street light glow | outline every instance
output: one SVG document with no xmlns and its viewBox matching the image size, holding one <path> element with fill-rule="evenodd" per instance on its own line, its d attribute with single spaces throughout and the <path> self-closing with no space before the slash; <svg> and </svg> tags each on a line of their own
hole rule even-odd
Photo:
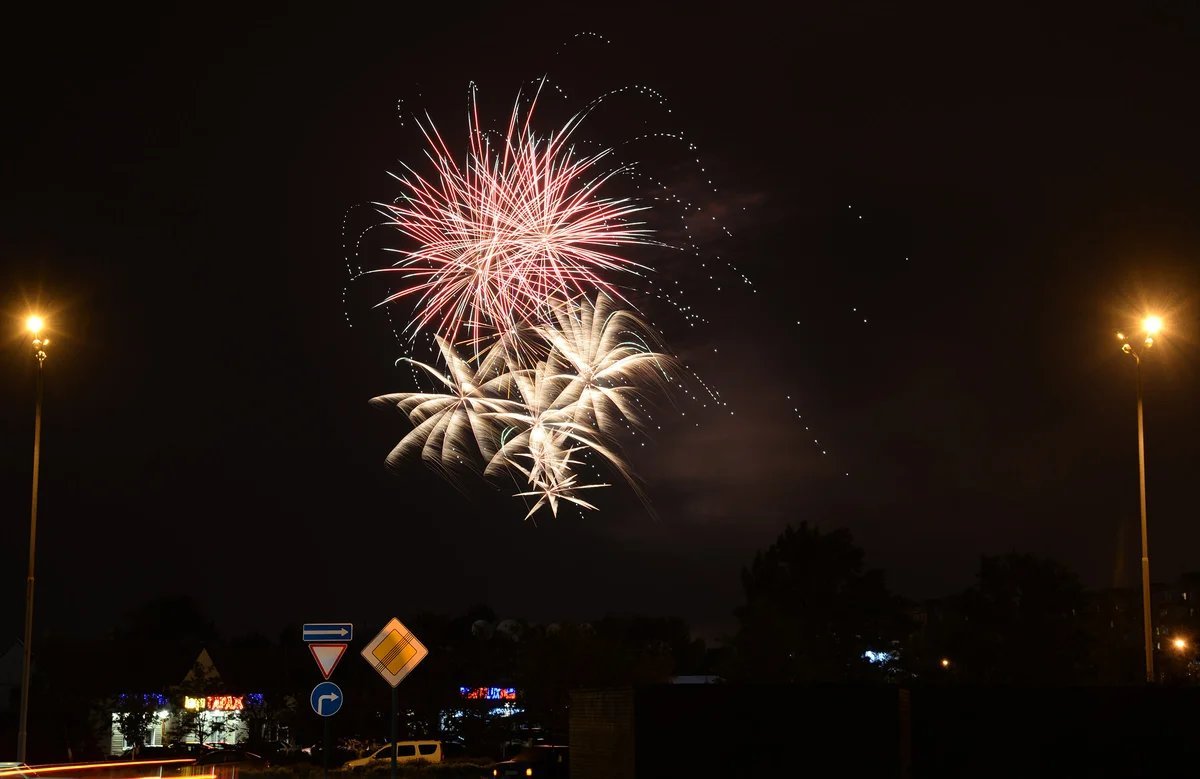
<svg viewBox="0 0 1200 779">
<path fill-rule="evenodd" d="M 1183 651 L 1187 649 L 1188 644 L 1186 640 L 1182 637 L 1178 637 L 1173 639 L 1172 643 L 1174 647 L 1177 651 Z"/>
<path fill-rule="evenodd" d="M 940 662 L 940 665 L 944 668 L 948 668 L 950 664 L 950 660 L 947 658 L 942 658 Z"/>
<path fill-rule="evenodd" d="M 1151 336 L 1156 335 L 1161 331 L 1163 324 L 1161 317 L 1154 315 L 1152 315 L 1145 318 L 1143 322 L 1143 326 L 1146 333 Z"/>
<path fill-rule="evenodd" d="M 37 335 L 42 329 L 44 325 L 44 321 L 43 318 L 37 315 L 30 315 L 26 321 L 26 327 L 32 334 Z"/>
</svg>

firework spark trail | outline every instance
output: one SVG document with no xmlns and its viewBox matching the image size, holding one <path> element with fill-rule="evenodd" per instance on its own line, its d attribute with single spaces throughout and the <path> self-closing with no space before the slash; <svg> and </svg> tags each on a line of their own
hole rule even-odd
<svg viewBox="0 0 1200 779">
<path fill-rule="evenodd" d="M 403 256 L 390 270 L 414 282 L 386 298 L 381 305 L 403 298 L 416 297 L 418 310 L 408 329 L 414 333 L 431 325 L 449 342 L 481 344 L 489 337 L 546 321 L 552 313 L 546 303 L 553 298 L 567 299 L 600 290 L 621 301 L 622 293 L 599 274 L 608 272 L 640 274 L 648 268 L 614 251 L 621 247 L 656 244 L 649 229 L 632 217 L 647 208 L 628 199 L 603 197 L 600 190 L 625 167 L 601 168 L 611 150 L 580 157 L 569 142 L 584 116 L 577 113 L 557 132 L 540 139 L 530 127 L 537 97 L 524 113 L 515 105 L 499 152 L 486 140 L 473 96 L 468 125 L 471 149 L 461 167 L 430 120 L 422 128 L 435 174 L 427 178 L 406 165 L 406 174 L 397 177 L 407 190 L 395 204 L 379 204 L 391 224 L 418 245 L 413 250 L 394 250 Z"/>
</svg>

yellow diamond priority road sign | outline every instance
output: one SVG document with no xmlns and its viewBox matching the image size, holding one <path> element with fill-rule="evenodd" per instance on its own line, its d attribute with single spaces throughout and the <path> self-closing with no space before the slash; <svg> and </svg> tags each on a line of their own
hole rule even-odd
<svg viewBox="0 0 1200 779">
<path fill-rule="evenodd" d="M 382 630 L 362 651 L 362 655 L 388 683 L 395 687 L 428 655 L 428 649 L 397 619 L 393 618 Z"/>
</svg>

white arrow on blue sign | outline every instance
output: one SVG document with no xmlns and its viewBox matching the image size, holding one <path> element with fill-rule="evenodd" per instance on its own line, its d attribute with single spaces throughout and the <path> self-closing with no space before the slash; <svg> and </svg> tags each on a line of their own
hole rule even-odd
<svg viewBox="0 0 1200 779">
<path fill-rule="evenodd" d="M 331 681 L 324 681 L 314 687 L 310 696 L 310 705 L 316 714 L 322 717 L 330 717 L 337 713 L 343 705 L 344 698 L 340 687 Z"/>
<path fill-rule="evenodd" d="M 332 642 L 343 643 L 352 641 L 353 631 L 353 623 L 305 623 L 302 630 L 302 637 L 305 642 Z"/>
</svg>

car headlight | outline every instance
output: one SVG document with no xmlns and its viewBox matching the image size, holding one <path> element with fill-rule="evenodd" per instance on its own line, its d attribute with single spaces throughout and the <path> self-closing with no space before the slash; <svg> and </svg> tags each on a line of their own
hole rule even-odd
<svg viewBox="0 0 1200 779">
<path fill-rule="evenodd" d="M 533 769 L 531 768 L 526 768 L 525 773 L 526 776 L 532 776 L 533 774 Z"/>
<path fill-rule="evenodd" d="M 498 769 L 493 769 L 492 773 L 493 777 L 498 776 Z"/>
</svg>

